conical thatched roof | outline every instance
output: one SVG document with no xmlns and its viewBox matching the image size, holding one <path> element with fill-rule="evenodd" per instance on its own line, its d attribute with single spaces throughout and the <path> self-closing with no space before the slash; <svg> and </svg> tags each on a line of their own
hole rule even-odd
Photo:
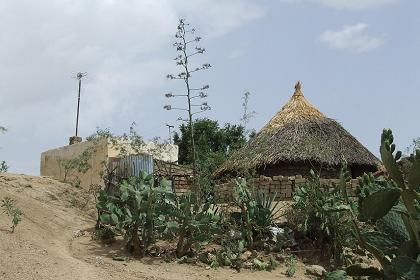
<svg viewBox="0 0 420 280">
<path fill-rule="evenodd" d="M 233 153 L 226 163 L 218 170 L 217 174 L 238 170 L 258 168 L 282 162 L 289 163 L 315 163 L 324 166 L 339 166 L 344 158 L 349 165 L 372 167 L 378 166 L 379 160 L 336 121 L 327 117 L 306 100 L 301 90 L 301 84 L 299 81 L 295 87 L 295 91 L 292 97 L 274 117 L 262 128 L 260 132 L 241 149 Z"/>
</svg>

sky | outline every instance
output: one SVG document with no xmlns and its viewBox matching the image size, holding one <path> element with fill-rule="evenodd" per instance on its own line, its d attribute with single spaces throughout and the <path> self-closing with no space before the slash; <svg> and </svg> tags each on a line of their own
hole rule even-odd
<svg viewBox="0 0 420 280">
<path fill-rule="evenodd" d="M 109 128 L 116 134 L 127 132 L 132 122 L 136 122 L 138 133 L 147 139 L 168 137 L 166 123 L 179 126 L 178 116 L 185 117 L 182 111 L 164 111 L 163 105 L 184 106 L 183 100 L 166 100 L 164 93 L 183 93 L 182 82 L 168 80 L 165 75 L 178 72 L 174 60 L 176 52 L 172 45 L 179 17 L 185 18 L 202 38 L 200 46 L 207 48 L 205 54 L 192 58 L 194 66 L 209 62 L 213 67 L 192 77 L 193 86 L 210 85 L 208 103 L 213 109 L 200 116 L 218 120 L 221 125 L 225 123 L 238 123 L 242 115 L 241 98 L 246 91 L 250 92 L 249 109 L 257 112 L 248 127 L 258 130 L 289 100 L 297 79 L 302 81 L 304 94 L 308 100 L 329 117 L 337 120 L 377 156 L 382 128 L 393 128 L 397 145 L 403 151 L 414 138 L 420 137 L 420 16 L 420 1 L 406 0 L 137 0 L 1 0 L 0 5 L 0 125 L 8 128 L 7 133 L 0 135 L 0 161 L 5 160 L 10 167 L 10 172 L 39 175 L 40 155 L 43 151 L 66 145 L 70 136 L 74 135 L 77 100 L 77 81 L 73 78 L 79 71 L 88 73 L 82 83 L 79 135 L 85 137 L 95 132 L 97 127 Z"/>
</svg>

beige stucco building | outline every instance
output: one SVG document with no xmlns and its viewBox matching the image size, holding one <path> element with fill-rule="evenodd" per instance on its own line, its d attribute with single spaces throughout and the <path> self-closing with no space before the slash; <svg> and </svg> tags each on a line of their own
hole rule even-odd
<svg viewBox="0 0 420 280">
<path fill-rule="evenodd" d="M 104 170 L 105 164 L 111 160 L 121 156 L 121 147 L 124 147 L 126 154 L 147 154 L 152 155 L 154 159 L 161 160 L 167 162 L 177 162 L 178 158 L 178 146 L 169 144 L 159 145 L 154 142 L 145 142 L 140 151 L 139 150 L 133 151 L 129 143 L 120 141 L 117 146 L 105 139 L 95 141 L 86 141 L 46 151 L 41 154 L 40 176 L 48 176 L 61 181 L 76 182 L 82 187 L 87 187 L 93 184 L 102 184 L 103 182 L 100 174 Z M 86 161 L 89 165 L 89 169 L 85 172 L 80 172 L 75 168 L 68 168 L 69 164 L 73 160 L 80 157 L 85 151 L 90 151 Z"/>
</svg>

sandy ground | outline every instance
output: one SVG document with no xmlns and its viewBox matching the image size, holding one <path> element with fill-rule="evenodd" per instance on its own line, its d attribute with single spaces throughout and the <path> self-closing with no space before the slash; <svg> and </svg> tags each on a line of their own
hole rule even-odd
<svg viewBox="0 0 420 280">
<path fill-rule="evenodd" d="M 194 279 L 239 279 L 243 280 L 258 279 L 291 279 L 283 275 L 287 268 L 282 264 L 273 272 L 243 270 L 239 273 L 233 270 L 223 268 L 209 269 L 202 265 L 195 265 L 172 263 L 167 263 L 157 258 L 146 258 L 141 260 L 115 261 L 111 259 L 113 255 L 124 255 L 124 251 L 116 243 L 112 246 L 102 245 L 91 239 L 90 233 L 95 223 L 92 196 L 69 185 L 58 182 L 49 178 L 3 173 L 0 176 L 0 200 L 7 196 L 16 200 L 16 204 L 24 213 L 22 221 L 17 227 L 14 233 L 10 233 L 10 220 L 6 215 L 0 212 L 0 279 L 90 279 L 154 279 L 158 280 L 163 279 L 185 280 Z M 304 267 L 302 263 L 297 263 L 297 272 L 293 279 L 311 279 L 304 275 Z M 74 232 L 79 230 L 84 231 L 84 236 L 74 237 Z M 79 208 L 85 204 L 83 211 Z"/>
</svg>

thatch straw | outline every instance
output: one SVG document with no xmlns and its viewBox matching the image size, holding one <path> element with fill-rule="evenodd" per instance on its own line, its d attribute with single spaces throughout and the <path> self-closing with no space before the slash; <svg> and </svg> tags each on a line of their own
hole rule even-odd
<svg viewBox="0 0 420 280">
<path fill-rule="evenodd" d="M 227 162 L 218 170 L 217 174 L 231 171 L 255 168 L 267 165 L 272 165 L 281 162 L 307 162 L 318 163 L 324 165 L 339 166 L 343 159 L 350 165 L 354 165 L 375 167 L 379 164 L 379 160 L 336 121 L 325 116 L 305 99 L 301 91 L 301 85 L 299 81 L 295 87 L 295 92 L 288 102 L 253 139 L 242 148 L 231 155 Z"/>
<path fill-rule="evenodd" d="M 292 97 L 274 117 L 261 129 L 260 133 L 263 133 L 273 131 L 279 128 L 285 124 L 290 123 L 295 121 L 300 122 L 316 120 L 321 120 L 326 118 L 324 114 L 323 114 L 311 104 L 307 101 L 303 94 L 301 90 L 301 84 L 299 80 L 295 86 L 295 91 Z"/>
</svg>

